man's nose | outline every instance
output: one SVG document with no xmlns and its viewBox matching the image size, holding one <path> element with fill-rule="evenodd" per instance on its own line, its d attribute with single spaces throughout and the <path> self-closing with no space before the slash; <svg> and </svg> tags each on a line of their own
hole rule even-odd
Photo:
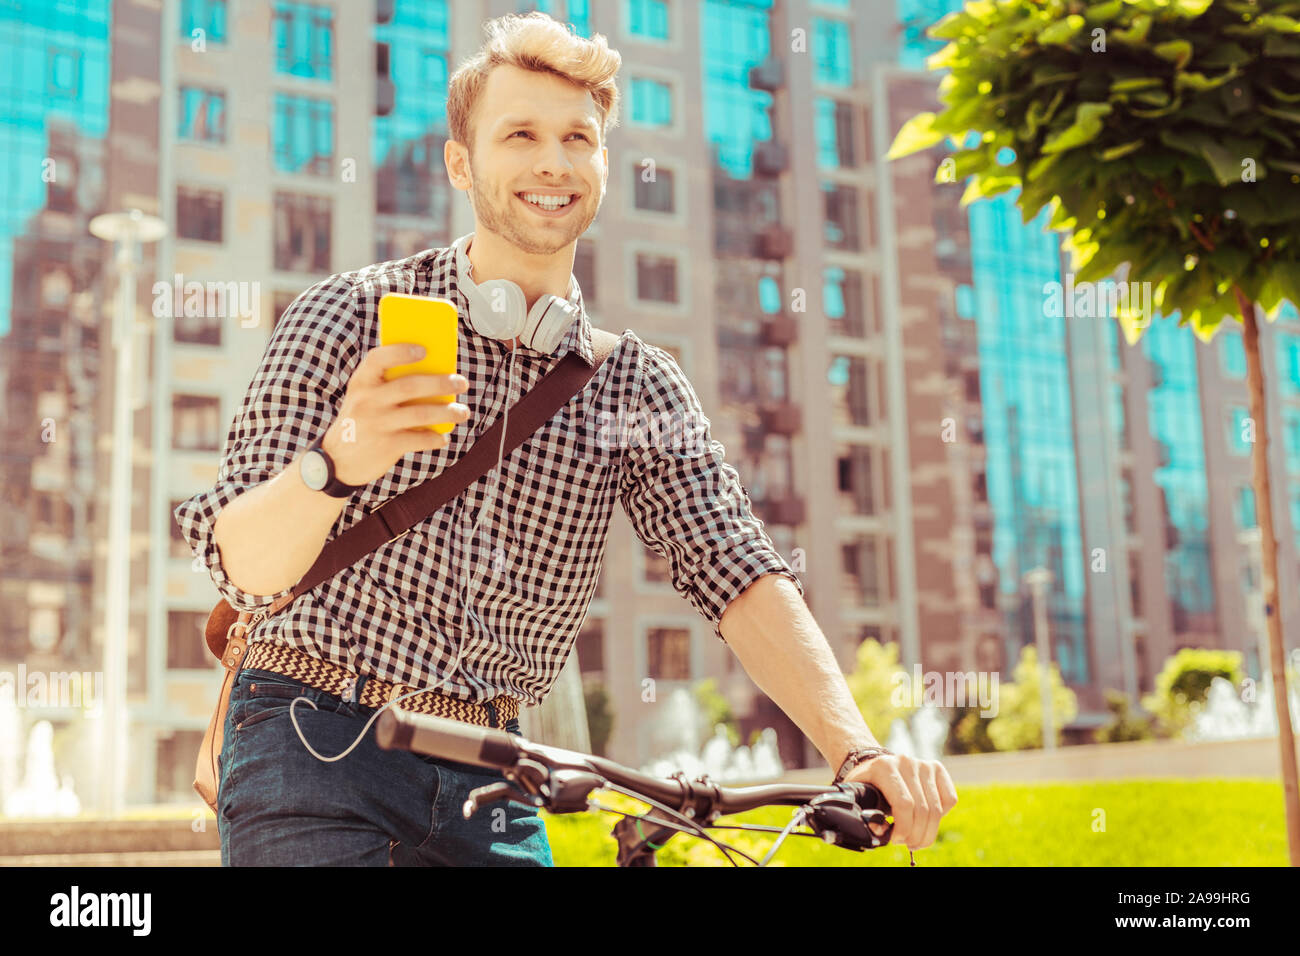
<svg viewBox="0 0 1300 956">
<path fill-rule="evenodd" d="M 561 176 L 573 170 L 573 165 L 569 159 L 562 142 L 558 140 L 548 140 L 539 147 L 539 152 L 534 167 L 534 173 L 547 173 L 557 176 Z"/>
</svg>

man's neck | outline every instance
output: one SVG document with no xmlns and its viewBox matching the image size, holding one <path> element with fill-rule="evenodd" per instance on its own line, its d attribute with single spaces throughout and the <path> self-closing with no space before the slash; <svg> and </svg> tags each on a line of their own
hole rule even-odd
<svg viewBox="0 0 1300 956">
<path fill-rule="evenodd" d="M 487 232 L 475 232 L 466 252 L 472 267 L 473 280 L 478 284 L 494 279 L 505 278 L 515 283 L 523 290 L 528 310 L 544 295 L 549 294 L 568 297 L 573 264 L 574 248 L 573 244 L 550 256 L 534 255 L 522 252 Z"/>
</svg>

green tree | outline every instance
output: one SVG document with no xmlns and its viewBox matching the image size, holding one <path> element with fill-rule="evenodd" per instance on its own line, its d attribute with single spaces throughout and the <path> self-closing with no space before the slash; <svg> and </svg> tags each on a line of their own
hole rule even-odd
<svg viewBox="0 0 1300 956">
<path fill-rule="evenodd" d="M 704 721 L 705 739 L 712 736 L 717 724 L 723 724 L 726 729 L 731 747 L 739 746 L 740 736 L 738 725 L 732 708 L 726 697 L 719 691 L 716 679 L 708 678 L 699 681 L 695 684 L 693 690 Z"/>
<path fill-rule="evenodd" d="M 1285 301 L 1300 302 L 1300 3 L 1270 0 L 973 0 L 928 31 L 947 44 L 927 62 L 932 69 L 949 71 L 938 87 L 944 110 L 921 113 L 903 125 L 888 155 L 895 159 L 952 140 L 962 148 L 941 164 L 936 180 L 968 181 L 963 203 L 1019 188 L 1018 204 L 1026 224 L 1047 208 L 1051 228 L 1065 233 L 1077 282 L 1100 282 L 1126 264 L 1128 280 L 1154 287 L 1152 305 L 1208 342 L 1225 317 L 1242 323 L 1250 414 L 1256 430 L 1252 458 L 1256 510 L 1261 534 L 1262 573 L 1291 862 L 1300 867 L 1300 800 L 1295 743 L 1287 701 L 1272 499 L 1268 472 L 1269 444 L 1257 310 L 1273 321 Z M 1117 316 L 1131 344 L 1137 341 L 1152 317 L 1129 296 Z"/>
<path fill-rule="evenodd" d="M 1133 715 L 1129 698 L 1123 692 L 1111 689 L 1106 691 L 1106 705 L 1112 716 L 1111 722 L 1095 731 L 1094 738 L 1098 743 L 1106 743 L 1147 740 L 1155 736 L 1150 717 Z"/>
<path fill-rule="evenodd" d="M 1162 736 L 1171 737 L 1179 736 L 1190 726 L 1197 711 L 1204 706 L 1211 683 L 1215 677 L 1222 677 L 1239 688 L 1244 677 L 1241 652 L 1212 649 L 1183 648 L 1169 658 L 1156 678 L 1154 692 L 1142 699 L 1143 706 L 1155 716 L 1157 732 Z"/>
<path fill-rule="evenodd" d="M 1042 685 L 1044 669 L 1039 665 L 1035 645 L 1025 645 L 1013 674 L 1013 682 L 1000 684 L 997 700 L 997 713 L 989 723 L 988 736 L 999 751 L 1041 748 L 1043 735 L 1042 716 Z M 1077 716 L 1077 697 L 1064 683 L 1057 665 L 1053 663 L 1050 668 L 1049 684 L 1056 743 L 1060 744 L 1061 728 Z"/>
<path fill-rule="evenodd" d="M 992 718 L 981 715 L 979 706 L 965 706 L 954 709 L 950 722 L 950 731 L 945 748 L 947 753 L 954 755 L 992 752 L 997 750 L 987 730 Z"/>
<path fill-rule="evenodd" d="M 613 727 L 613 715 L 608 692 L 602 683 L 595 681 L 588 681 L 584 689 L 584 695 L 592 753 L 604 757 Z"/>
<path fill-rule="evenodd" d="M 899 647 L 893 643 L 883 645 L 872 637 L 862 641 L 857 648 L 854 670 L 845 677 L 851 693 L 869 729 L 882 743 L 887 741 L 895 719 L 908 719 L 921 698 L 922 688 L 912 686 L 914 682 L 898 662 Z"/>
</svg>

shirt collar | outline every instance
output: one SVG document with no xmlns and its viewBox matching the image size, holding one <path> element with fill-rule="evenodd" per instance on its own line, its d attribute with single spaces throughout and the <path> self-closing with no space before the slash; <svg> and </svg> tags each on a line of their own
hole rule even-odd
<svg viewBox="0 0 1300 956">
<path fill-rule="evenodd" d="M 468 314 L 468 301 L 459 288 L 459 278 L 456 266 L 455 248 L 450 246 L 440 249 L 428 265 L 431 274 L 428 279 L 429 295 L 447 298 L 455 303 L 462 314 Z M 580 288 L 575 277 L 571 277 L 570 287 L 571 291 L 570 300 L 578 307 L 579 319 L 573 322 L 550 357 L 560 359 L 575 350 L 588 365 L 594 367 L 595 363 L 590 321 L 587 316 Z M 515 347 L 522 357 L 530 358 L 547 354 L 520 343 Z M 447 286 L 440 293 L 432 279 L 438 275 L 447 276 Z M 462 325 L 470 334 L 482 336 L 466 322 Z"/>
</svg>

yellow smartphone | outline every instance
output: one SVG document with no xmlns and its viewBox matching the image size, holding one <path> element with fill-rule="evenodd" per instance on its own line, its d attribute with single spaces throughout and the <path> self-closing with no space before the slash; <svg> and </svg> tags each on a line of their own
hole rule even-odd
<svg viewBox="0 0 1300 956">
<path fill-rule="evenodd" d="M 458 313 L 456 305 L 450 300 L 393 293 L 382 295 L 379 304 L 380 345 L 385 346 L 395 344 L 420 344 L 427 350 L 424 358 L 412 363 L 395 366 L 385 371 L 385 381 L 412 374 L 450 375 L 456 372 L 458 340 Z M 420 397 L 403 404 L 450 404 L 459 397 L 454 395 Z M 449 433 L 457 424 L 449 422 L 417 426 L 444 434 Z"/>
</svg>

